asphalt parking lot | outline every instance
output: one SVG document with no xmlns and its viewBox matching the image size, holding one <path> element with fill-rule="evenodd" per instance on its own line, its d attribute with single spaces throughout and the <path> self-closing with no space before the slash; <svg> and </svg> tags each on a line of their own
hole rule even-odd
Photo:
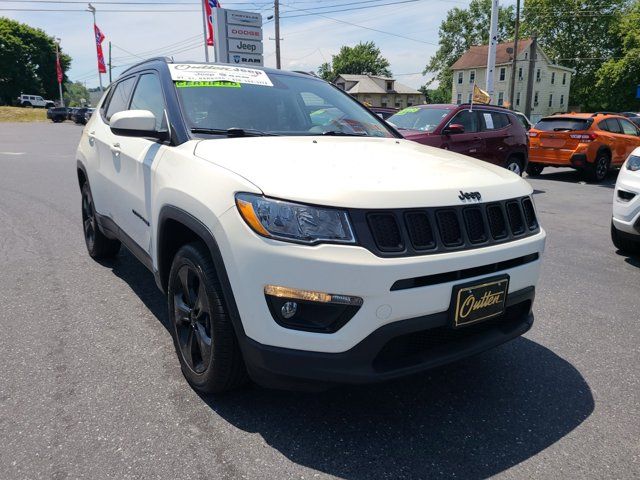
<svg viewBox="0 0 640 480">
<path fill-rule="evenodd" d="M 68 123 L 0 124 L 0 388 L 0 479 L 118 478 L 344 478 L 348 479 L 407 478 L 640 478 L 640 259 L 616 253 L 608 235 L 615 173 L 603 185 L 583 184 L 575 171 L 550 169 L 532 181 L 540 219 L 549 236 L 535 305 L 536 321 L 532 330 L 522 338 L 481 355 L 416 377 L 376 386 L 342 388 L 319 394 L 280 392 L 251 387 L 219 397 L 201 397 L 183 380 L 168 331 L 165 301 L 147 270 L 123 250 L 113 264 L 98 264 L 87 256 L 82 235 L 79 192 L 75 171 L 75 150 L 82 127 Z"/>
</svg>

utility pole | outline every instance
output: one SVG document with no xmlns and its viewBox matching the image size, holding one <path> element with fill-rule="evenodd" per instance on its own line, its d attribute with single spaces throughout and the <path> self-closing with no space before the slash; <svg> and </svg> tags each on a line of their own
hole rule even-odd
<svg viewBox="0 0 640 480">
<path fill-rule="evenodd" d="M 112 48 L 111 41 L 109 41 L 108 47 L 109 45 L 108 55 L 108 59 L 109 77 L 109 82 L 111 85 L 112 81 Z"/>
<path fill-rule="evenodd" d="M 96 9 L 90 2 L 88 5 L 88 9 L 92 14 L 93 18 L 94 30 L 93 28 L 94 34 L 94 42 L 96 37 L 95 33 L 96 17 Z M 100 70 L 100 66 L 98 67 L 99 73 L 99 79 L 100 91 L 102 92 L 104 91 L 103 87 L 101 74 Z"/>
<path fill-rule="evenodd" d="M 517 63 L 519 34 L 520 6 L 520 0 L 517 0 L 516 7 L 516 15 L 514 36 L 515 34 L 514 43 L 514 50 L 512 64 L 512 70 L 510 80 L 510 97 L 509 101 L 511 110 L 515 110 L 515 84 Z"/>
<path fill-rule="evenodd" d="M 486 91 L 490 96 L 492 102 L 494 95 L 494 80 L 497 44 L 498 38 L 497 39 L 499 3 L 499 0 L 492 0 L 492 5 L 490 25 L 490 35 L 488 51 L 487 66 Z"/>
<path fill-rule="evenodd" d="M 275 34 L 275 40 L 276 68 L 281 70 L 281 63 L 280 42 L 280 26 L 279 22 L 280 18 L 279 9 L 279 0 L 274 0 L 274 12 Z"/>
<path fill-rule="evenodd" d="M 204 44 L 205 60 L 208 64 L 209 62 L 209 55 L 207 43 L 207 21 L 206 17 L 205 2 L 208 0 L 201 0 L 203 28 Z"/>
<path fill-rule="evenodd" d="M 534 32 L 531 37 L 531 43 L 529 55 L 529 67 L 528 72 L 527 87 L 525 107 L 525 112 L 524 112 L 527 117 L 530 117 L 531 113 L 531 104 L 533 92 L 533 86 L 535 67 L 537 47 L 537 36 Z"/>
<path fill-rule="evenodd" d="M 61 39 L 57 37 L 55 37 L 56 49 L 57 74 L 60 70 L 61 71 L 59 51 L 59 47 L 60 45 Z M 63 107 L 65 106 L 63 97 L 62 88 L 62 82 L 60 77 L 58 77 L 59 94 L 60 102 L 60 106 Z"/>
</svg>

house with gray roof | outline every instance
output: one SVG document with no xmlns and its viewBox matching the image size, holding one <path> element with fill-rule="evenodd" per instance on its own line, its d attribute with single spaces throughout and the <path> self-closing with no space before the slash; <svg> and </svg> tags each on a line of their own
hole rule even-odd
<svg viewBox="0 0 640 480">
<path fill-rule="evenodd" d="M 371 75 L 364 75 L 342 74 L 337 77 L 333 83 L 337 86 L 351 95 L 361 102 L 376 107 L 405 108 L 405 107 L 424 103 L 424 97 L 422 93 L 391 78 Z"/>
</svg>

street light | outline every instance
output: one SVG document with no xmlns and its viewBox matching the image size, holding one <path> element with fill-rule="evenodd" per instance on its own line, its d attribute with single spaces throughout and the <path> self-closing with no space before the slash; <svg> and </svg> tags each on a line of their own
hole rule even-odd
<svg viewBox="0 0 640 480">
<path fill-rule="evenodd" d="M 91 12 L 93 17 L 94 31 L 94 42 L 95 40 L 95 35 L 96 15 L 96 8 L 90 3 L 88 3 L 87 11 Z M 103 87 L 100 69 L 100 66 L 98 66 L 99 74 L 99 79 L 100 89 L 101 93 L 103 91 Z"/>
</svg>

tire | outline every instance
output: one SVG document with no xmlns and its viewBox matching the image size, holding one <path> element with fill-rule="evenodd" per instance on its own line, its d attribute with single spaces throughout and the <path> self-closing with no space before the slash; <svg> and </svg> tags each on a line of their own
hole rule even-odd
<svg viewBox="0 0 640 480">
<path fill-rule="evenodd" d="M 208 251 L 202 243 L 195 242 L 182 246 L 174 257 L 169 275 L 168 286 L 168 299 L 170 327 L 176 350 L 184 376 L 195 389 L 208 393 L 229 391 L 245 383 L 248 378 L 242 356 L 231 320 L 224 304 L 221 286 Z"/>
<path fill-rule="evenodd" d="M 605 179 L 608 173 L 611 159 L 609 154 L 605 151 L 600 151 L 597 155 L 595 160 L 593 164 L 589 165 L 585 168 L 584 172 L 588 180 L 598 183 Z"/>
<path fill-rule="evenodd" d="M 509 157 L 505 163 L 505 165 L 504 165 L 506 169 L 511 171 L 519 176 L 522 176 L 523 172 L 523 164 L 522 160 L 516 157 Z"/>
<path fill-rule="evenodd" d="M 526 170 L 528 175 L 531 176 L 536 176 L 540 175 L 544 168 L 544 165 L 536 163 L 529 163 Z"/>
<path fill-rule="evenodd" d="M 32 108 L 32 104 L 29 102 L 23 102 L 22 105 L 22 107 L 27 108 Z"/>
<path fill-rule="evenodd" d="M 615 227 L 612 220 L 611 225 L 611 238 L 614 245 L 617 249 L 625 253 L 640 254 L 640 238 L 636 241 L 628 238 L 624 238 L 620 236 L 618 231 Z"/>
<path fill-rule="evenodd" d="M 120 241 L 106 237 L 99 229 L 93 200 L 88 182 L 82 186 L 82 209 L 83 231 L 86 245 L 89 255 L 94 259 L 104 259 L 113 257 L 119 252 L 121 245 Z"/>
</svg>

